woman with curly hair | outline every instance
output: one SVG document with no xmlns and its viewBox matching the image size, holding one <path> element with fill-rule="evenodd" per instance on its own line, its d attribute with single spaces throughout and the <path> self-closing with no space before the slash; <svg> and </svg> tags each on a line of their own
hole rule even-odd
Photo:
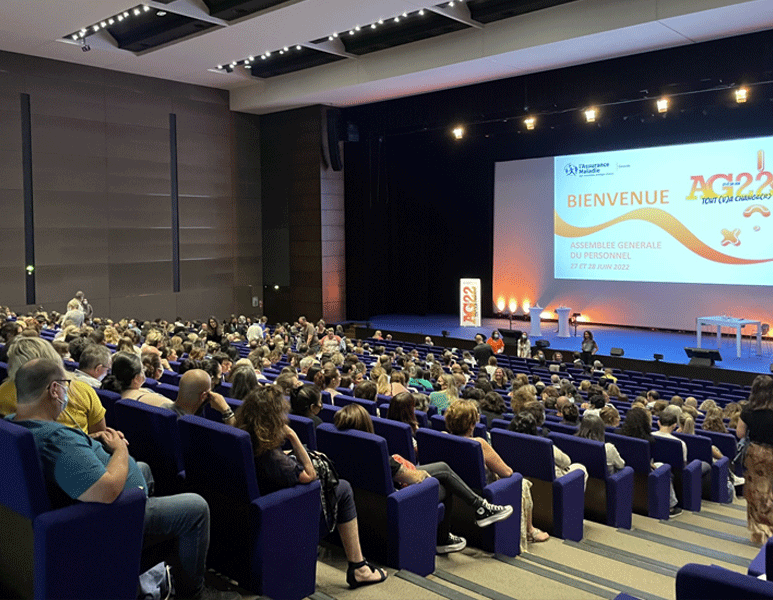
<svg viewBox="0 0 773 600">
<path fill-rule="evenodd" d="M 268 494 L 282 489 L 310 483 L 317 478 L 317 473 L 307 452 L 297 435 L 287 424 L 287 404 L 277 386 L 266 386 L 255 389 L 245 398 L 236 415 L 236 427 L 248 432 L 252 441 L 258 485 L 262 494 Z M 385 571 L 370 565 L 363 556 L 360 545 L 356 510 L 351 486 L 346 480 L 339 480 L 335 490 L 336 524 L 348 562 L 346 581 L 351 588 L 383 582 L 387 576 Z M 289 440 L 294 455 L 285 454 L 282 449 L 285 440 Z"/>
</svg>

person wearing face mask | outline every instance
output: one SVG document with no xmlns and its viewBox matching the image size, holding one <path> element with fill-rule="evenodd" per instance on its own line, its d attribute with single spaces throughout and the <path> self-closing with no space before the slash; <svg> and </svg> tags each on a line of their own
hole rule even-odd
<svg viewBox="0 0 773 600">
<path fill-rule="evenodd" d="M 109 349 L 105 346 L 95 344 L 91 343 L 85 347 L 80 356 L 79 363 L 79 367 L 73 374 L 74 378 L 87 384 L 96 389 L 100 388 L 103 380 L 110 370 L 111 362 L 111 355 Z"/>
<path fill-rule="evenodd" d="M 50 343 L 42 338 L 20 336 L 14 340 L 9 349 L 8 360 L 8 377 L 0 386 L 0 416 L 11 414 L 16 410 L 17 398 L 14 376 L 22 366 L 31 360 L 41 358 L 57 361 L 63 367 L 61 357 Z M 69 427 L 75 427 L 89 434 L 106 430 L 105 410 L 93 388 L 83 381 L 73 380 L 69 386 L 67 410 L 59 413 L 58 422 Z"/>
<path fill-rule="evenodd" d="M 68 405 L 68 392 L 77 381 L 69 381 L 60 362 L 50 359 L 32 359 L 15 371 L 14 382 L 18 395 L 17 413 L 7 419 L 31 431 L 37 447 L 53 508 L 68 506 L 74 501 L 111 504 L 126 490 L 140 488 L 148 495 L 145 506 L 143 531 L 147 549 L 163 540 L 163 545 L 151 550 L 153 560 L 164 559 L 171 564 L 177 598 L 233 600 L 240 598 L 236 592 L 220 592 L 206 587 L 204 581 L 210 530 L 209 506 L 201 496 L 189 493 L 158 497 L 153 497 L 153 479 L 148 465 L 136 462 L 129 454 L 128 444 L 122 433 L 111 428 L 89 435 L 56 422 Z M 88 576 L 88 573 L 72 573 L 73 576 Z"/>
<path fill-rule="evenodd" d="M 494 330 L 491 335 L 487 342 L 491 347 L 495 354 L 499 354 L 503 352 L 505 347 L 504 341 L 501 338 L 500 333 L 496 330 Z"/>
</svg>

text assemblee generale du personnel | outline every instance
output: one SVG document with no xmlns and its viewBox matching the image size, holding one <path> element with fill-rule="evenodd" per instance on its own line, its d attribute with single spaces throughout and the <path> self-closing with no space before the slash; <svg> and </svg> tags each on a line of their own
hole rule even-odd
<svg viewBox="0 0 773 600">
<path fill-rule="evenodd" d="M 611 241 L 605 242 L 600 241 L 590 242 L 582 242 L 576 241 L 571 243 L 571 249 L 650 249 L 661 250 L 662 246 L 660 241 L 621 241 L 615 242 Z"/>
</svg>

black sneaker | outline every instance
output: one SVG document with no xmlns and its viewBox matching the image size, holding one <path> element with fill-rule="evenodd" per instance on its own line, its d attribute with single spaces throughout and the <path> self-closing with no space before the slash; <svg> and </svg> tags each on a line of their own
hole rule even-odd
<svg viewBox="0 0 773 600">
<path fill-rule="evenodd" d="M 671 517 L 675 517 L 681 515 L 683 511 L 680 507 L 676 506 L 673 506 L 669 511 L 669 516 Z"/>
<path fill-rule="evenodd" d="M 501 505 L 493 505 L 484 499 L 480 507 L 477 508 L 475 516 L 476 524 L 480 527 L 485 527 L 502 520 L 506 519 L 512 515 L 513 509 L 511 505 L 499 506 Z"/>
<path fill-rule="evenodd" d="M 445 544 L 436 546 L 436 550 L 437 554 L 446 554 L 463 550 L 466 547 L 467 543 L 465 538 L 449 533 Z"/>
</svg>

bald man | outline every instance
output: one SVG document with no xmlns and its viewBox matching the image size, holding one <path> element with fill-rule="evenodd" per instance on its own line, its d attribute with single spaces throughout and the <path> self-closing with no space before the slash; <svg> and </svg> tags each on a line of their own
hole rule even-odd
<svg viewBox="0 0 773 600">
<path fill-rule="evenodd" d="M 179 383 L 179 390 L 177 398 L 172 409 L 180 415 L 198 415 L 203 411 L 205 404 L 209 403 L 212 408 L 221 413 L 223 423 L 231 425 L 235 424 L 235 414 L 222 395 L 212 391 L 212 382 L 209 374 L 201 369 L 191 369 L 183 374 Z"/>
</svg>

